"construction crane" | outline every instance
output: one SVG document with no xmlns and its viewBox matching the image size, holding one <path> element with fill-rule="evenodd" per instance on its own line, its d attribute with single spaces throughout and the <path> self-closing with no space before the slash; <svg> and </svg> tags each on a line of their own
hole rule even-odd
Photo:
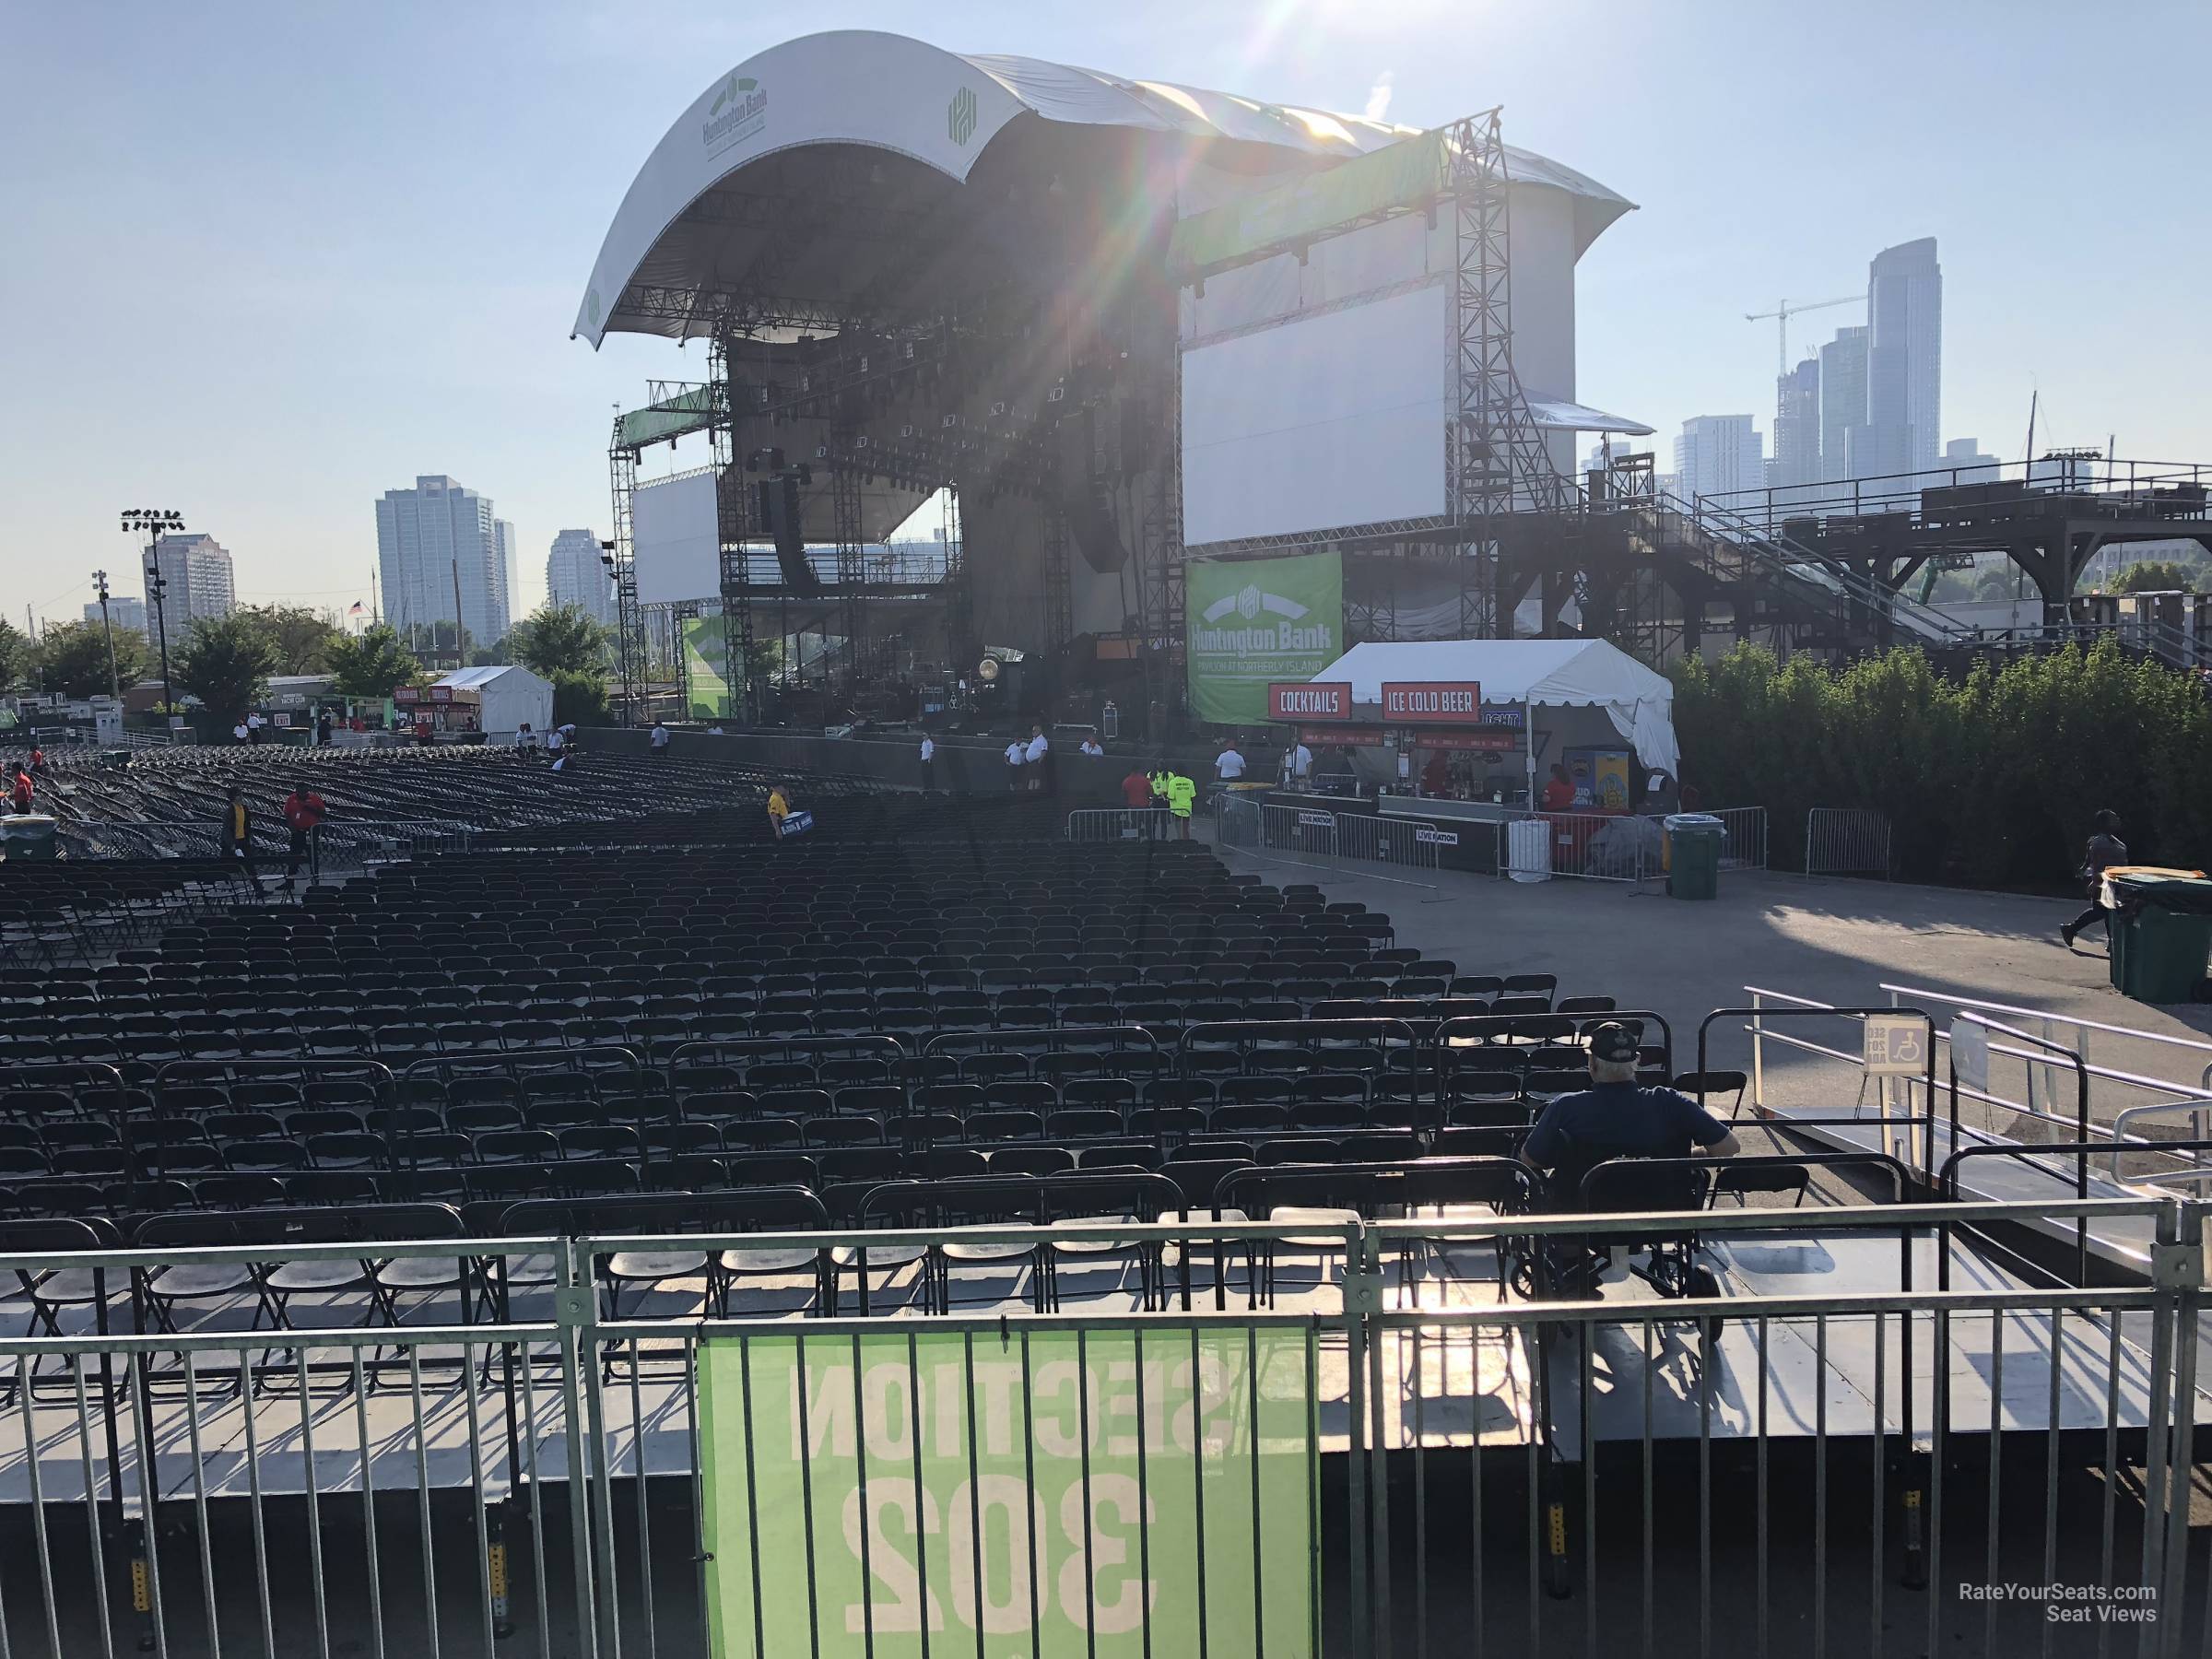
<svg viewBox="0 0 2212 1659">
<path fill-rule="evenodd" d="M 1765 313 L 1746 313 L 1746 321 L 1778 320 L 1778 380 L 1790 372 L 1787 336 L 1788 319 L 1806 312 L 1846 304 L 1864 303 L 1866 297 L 1862 293 L 1793 306 L 1786 300 L 1781 301 L 1777 311 Z"/>
</svg>

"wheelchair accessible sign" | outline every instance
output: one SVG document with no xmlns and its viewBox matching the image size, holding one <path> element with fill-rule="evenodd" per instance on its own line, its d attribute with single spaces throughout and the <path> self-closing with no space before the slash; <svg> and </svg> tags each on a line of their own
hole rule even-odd
<svg viewBox="0 0 2212 1659">
<path fill-rule="evenodd" d="M 1863 1064 L 1865 1074 L 1872 1076 L 1924 1076 L 1927 1073 L 1931 1040 L 1929 1021 L 1921 1015 L 1866 1015 L 1864 1019 Z"/>
<path fill-rule="evenodd" d="M 1303 1330 L 1138 1332 L 1128 1327 L 1024 1332 L 1001 1326 L 986 1333 L 914 1329 L 852 1335 L 764 1335 L 703 1340 L 698 1360 L 704 1548 L 713 1654 L 764 1659 L 815 1653 L 830 1659 L 940 1653 L 1116 1658 L 1201 1652 L 1316 1657 L 1319 1652 L 1318 1474 L 1312 1353 Z"/>
</svg>

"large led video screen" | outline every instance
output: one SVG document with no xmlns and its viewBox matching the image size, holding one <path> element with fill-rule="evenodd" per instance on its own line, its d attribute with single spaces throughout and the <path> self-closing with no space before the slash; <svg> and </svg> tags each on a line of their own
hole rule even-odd
<svg viewBox="0 0 2212 1659">
<path fill-rule="evenodd" d="M 693 602 L 718 598 L 721 594 L 718 521 L 714 473 L 710 469 L 638 487 L 632 497 L 632 537 L 639 603 L 643 604 Z"/>
<path fill-rule="evenodd" d="M 1453 359 L 1447 288 L 1441 283 L 1185 350 L 1182 376 L 1182 541 L 1188 547 L 1442 516 L 1448 509 L 1445 449 Z"/>
</svg>

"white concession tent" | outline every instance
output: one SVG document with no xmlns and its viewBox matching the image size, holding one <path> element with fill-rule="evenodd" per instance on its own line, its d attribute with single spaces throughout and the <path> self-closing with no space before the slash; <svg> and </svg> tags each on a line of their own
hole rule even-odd
<svg viewBox="0 0 2212 1659">
<path fill-rule="evenodd" d="M 480 707 L 480 728 L 488 742 L 512 742 L 524 722 L 541 733 L 552 724 L 553 688 L 548 681 L 520 665 L 486 665 L 452 672 L 434 682 L 434 686 L 475 693 Z"/>
<path fill-rule="evenodd" d="M 1679 750 L 1672 718 L 1672 683 L 1606 641 L 1585 640 L 1463 640 L 1368 642 L 1356 647 L 1312 678 L 1316 683 L 1349 683 L 1354 706 L 1380 704 L 1383 683 L 1478 681 L 1486 706 L 1524 705 L 1531 712 L 1543 707 L 1600 710 L 1645 767 L 1678 776 Z"/>
</svg>

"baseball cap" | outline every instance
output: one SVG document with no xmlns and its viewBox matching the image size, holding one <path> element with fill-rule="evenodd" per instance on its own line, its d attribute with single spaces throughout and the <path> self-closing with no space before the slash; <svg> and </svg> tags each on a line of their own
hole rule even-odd
<svg viewBox="0 0 2212 1659">
<path fill-rule="evenodd" d="M 1635 1034 L 1624 1024 L 1608 1021 L 1596 1026 L 1588 1033 L 1590 1053 L 1596 1059 L 1611 1063 L 1630 1063 L 1638 1059 L 1639 1044 Z"/>
</svg>

